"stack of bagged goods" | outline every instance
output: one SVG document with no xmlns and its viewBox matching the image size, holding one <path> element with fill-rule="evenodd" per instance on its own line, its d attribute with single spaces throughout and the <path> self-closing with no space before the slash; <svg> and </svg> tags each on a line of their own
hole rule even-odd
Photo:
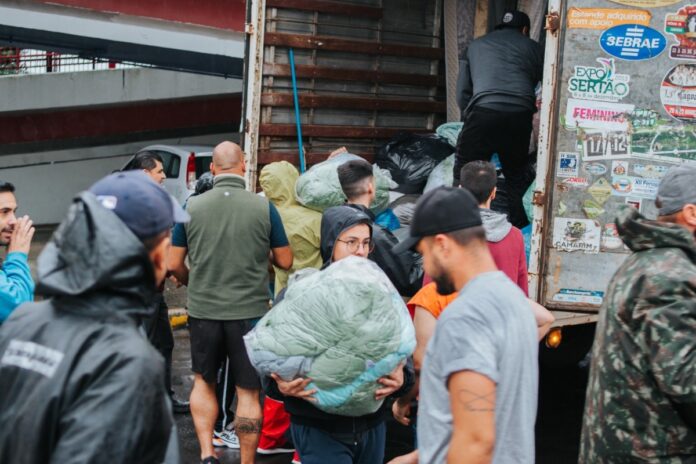
<svg viewBox="0 0 696 464">
<path fill-rule="evenodd" d="M 376 155 L 375 162 L 379 167 L 389 171 L 393 180 L 398 184 L 396 191 L 406 194 L 422 194 L 429 175 L 435 167 L 439 163 L 452 154 L 454 150 L 447 140 L 435 134 L 422 135 L 406 133 L 401 133 L 382 146 Z"/>
<path fill-rule="evenodd" d="M 315 165 L 299 177 L 295 185 L 295 193 L 297 201 L 307 207 L 321 212 L 330 207 L 344 204 L 346 199 L 338 179 L 337 168 L 349 160 L 362 158 L 356 155 L 348 153 L 343 153 L 337 156 Z M 375 201 L 370 207 L 377 215 L 388 208 L 389 201 L 389 190 L 397 187 L 388 172 L 374 165 L 374 173 L 377 191 Z"/>
<path fill-rule="evenodd" d="M 287 381 L 300 377 L 313 379 L 308 388 L 317 390 L 314 406 L 328 413 L 357 417 L 376 412 L 384 400 L 375 400 L 375 393 L 379 386 L 377 379 L 390 373 L 412 353 L 415 347 L 415 334 L 408 311 L 402 299 L 385 274 L 371 261 L 358 257 L 348 257 L 332 264 L 321 272 L 310 272 L 292 281 L 283 300 L 261 319 L 254 330 L 244 337 L 250 360 L 260 374 L 267 377 L 274 372 Z"/>
</svg>

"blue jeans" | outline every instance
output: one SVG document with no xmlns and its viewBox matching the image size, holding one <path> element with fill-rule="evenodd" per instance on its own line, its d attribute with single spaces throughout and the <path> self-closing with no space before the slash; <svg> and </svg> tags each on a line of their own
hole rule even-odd
<svg viewBox="0 0 696 464">
<path fill-rule="evenodd" d="M 386 434 L 386 427 L 383 422 L 378 426 L 358 434 L 333 434 L 314 427 L 299 425 L 291 423 L 291 433 L 293 442 L 303 464 L 381 464 L 384 459 Z"/>
</svg>

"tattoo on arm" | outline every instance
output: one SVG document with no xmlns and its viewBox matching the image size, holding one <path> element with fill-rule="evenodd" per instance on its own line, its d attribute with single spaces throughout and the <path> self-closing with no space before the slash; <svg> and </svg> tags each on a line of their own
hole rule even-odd
<svg viewBox="0 0 696 464">
<path fill-rule="evenodd" d="M 469 412 L 495 412 L 495 402 L 494 400 L 495 390 L 483 395 L 466 389 L 459 390 L 457 398 L 461 405 Z"/>
<path fill-rule="evenodd" d="M 235 417 L 235 432 L 238 434 L 258 434 L 261 432 L 262 424 L 262 419 L 239 417 Z"/>
</svg>

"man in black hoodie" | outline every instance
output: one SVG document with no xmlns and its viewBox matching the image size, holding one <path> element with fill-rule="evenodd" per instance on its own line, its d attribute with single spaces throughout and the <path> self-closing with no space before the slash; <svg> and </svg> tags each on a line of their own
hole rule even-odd
<svg viewBox="0 0 696 464">
<path fill-rule="evenodd" d="M 374 248 L 370 253 L 369 258 L 377 264 L 387 276 L 402 296 L 411 296 L 419 290 L 423 279 L 422 261 L 419 255 L 410 251 L 397 254 L 392 251 L 393 247 L 400 242 L 390 230 L 375 223 L 375 216 L 369 207 L 375 199 L 376 191 L 372 165 L 363 159 L 351 160 L 338 167 L 339 182 L 346 197 L 348 206 L 358 209 L 368 216 L 372 225 Z"/>
<path fill-rule="evenodd" d="M 288 382 L 276 375 L 267 384 L 266 393 L 274 399 L 284 401 L 286 410 L 290 415 L 292 439 L 299 454 L 302 464 L 371 464 L 383 462 L 385 445 L 385 415 L 388 410 L 386 403 L 375 413 L 358 417 L 341 416 L 324 412 L 312 405 L 314 390 L 305 390 L 312 380 L 299 378 Z M 339 206 L 327 209 L 323 214 L 321 226 L 321 253 L 325 269 L 333 262 L 352 255 L 366 258 L 372 247 L 372 230 L 370 217 L 359 210 L 348 206 Z M 408 391 L 413 383 L 413 371 L 399 366 L 395 371 L 378 380 L 382 386 L 376 393 L 376 399 L 399 395 Z"/>
<path fill-rule="evenodd" d="M 145 463 L 178 462 L 178 441 L 165 381 L 163 359 L 148 341 L 139 325 L 142 318 L 152 317 L 154 296 L 167 271 L 167 255 L 170 245 L 170 229 L 175 222 L 187 222 L 188 216 L 166 192 L 141 172 L 111 174 L 77 196 L 66 217 L 38 259 L 39 284 L 36 291 L 48 299 L 20 306 L 5 323 L 0 334 L 0 425 L 0 463 Z"/>
</svg>

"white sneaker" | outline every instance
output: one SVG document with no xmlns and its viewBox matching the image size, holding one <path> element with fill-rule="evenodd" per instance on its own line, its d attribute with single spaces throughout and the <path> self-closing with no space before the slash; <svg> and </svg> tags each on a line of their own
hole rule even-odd
<svg viewBox="0 0 696 464">
<path fill-rule="evenodd" d="M 240 449 L 239 439 L 236 434 L 234 430 L 224 430 L 221 432 L 214 431 L 213 445 L 219 447 L 226 447 L 232 449 Z"/>
</svg>

